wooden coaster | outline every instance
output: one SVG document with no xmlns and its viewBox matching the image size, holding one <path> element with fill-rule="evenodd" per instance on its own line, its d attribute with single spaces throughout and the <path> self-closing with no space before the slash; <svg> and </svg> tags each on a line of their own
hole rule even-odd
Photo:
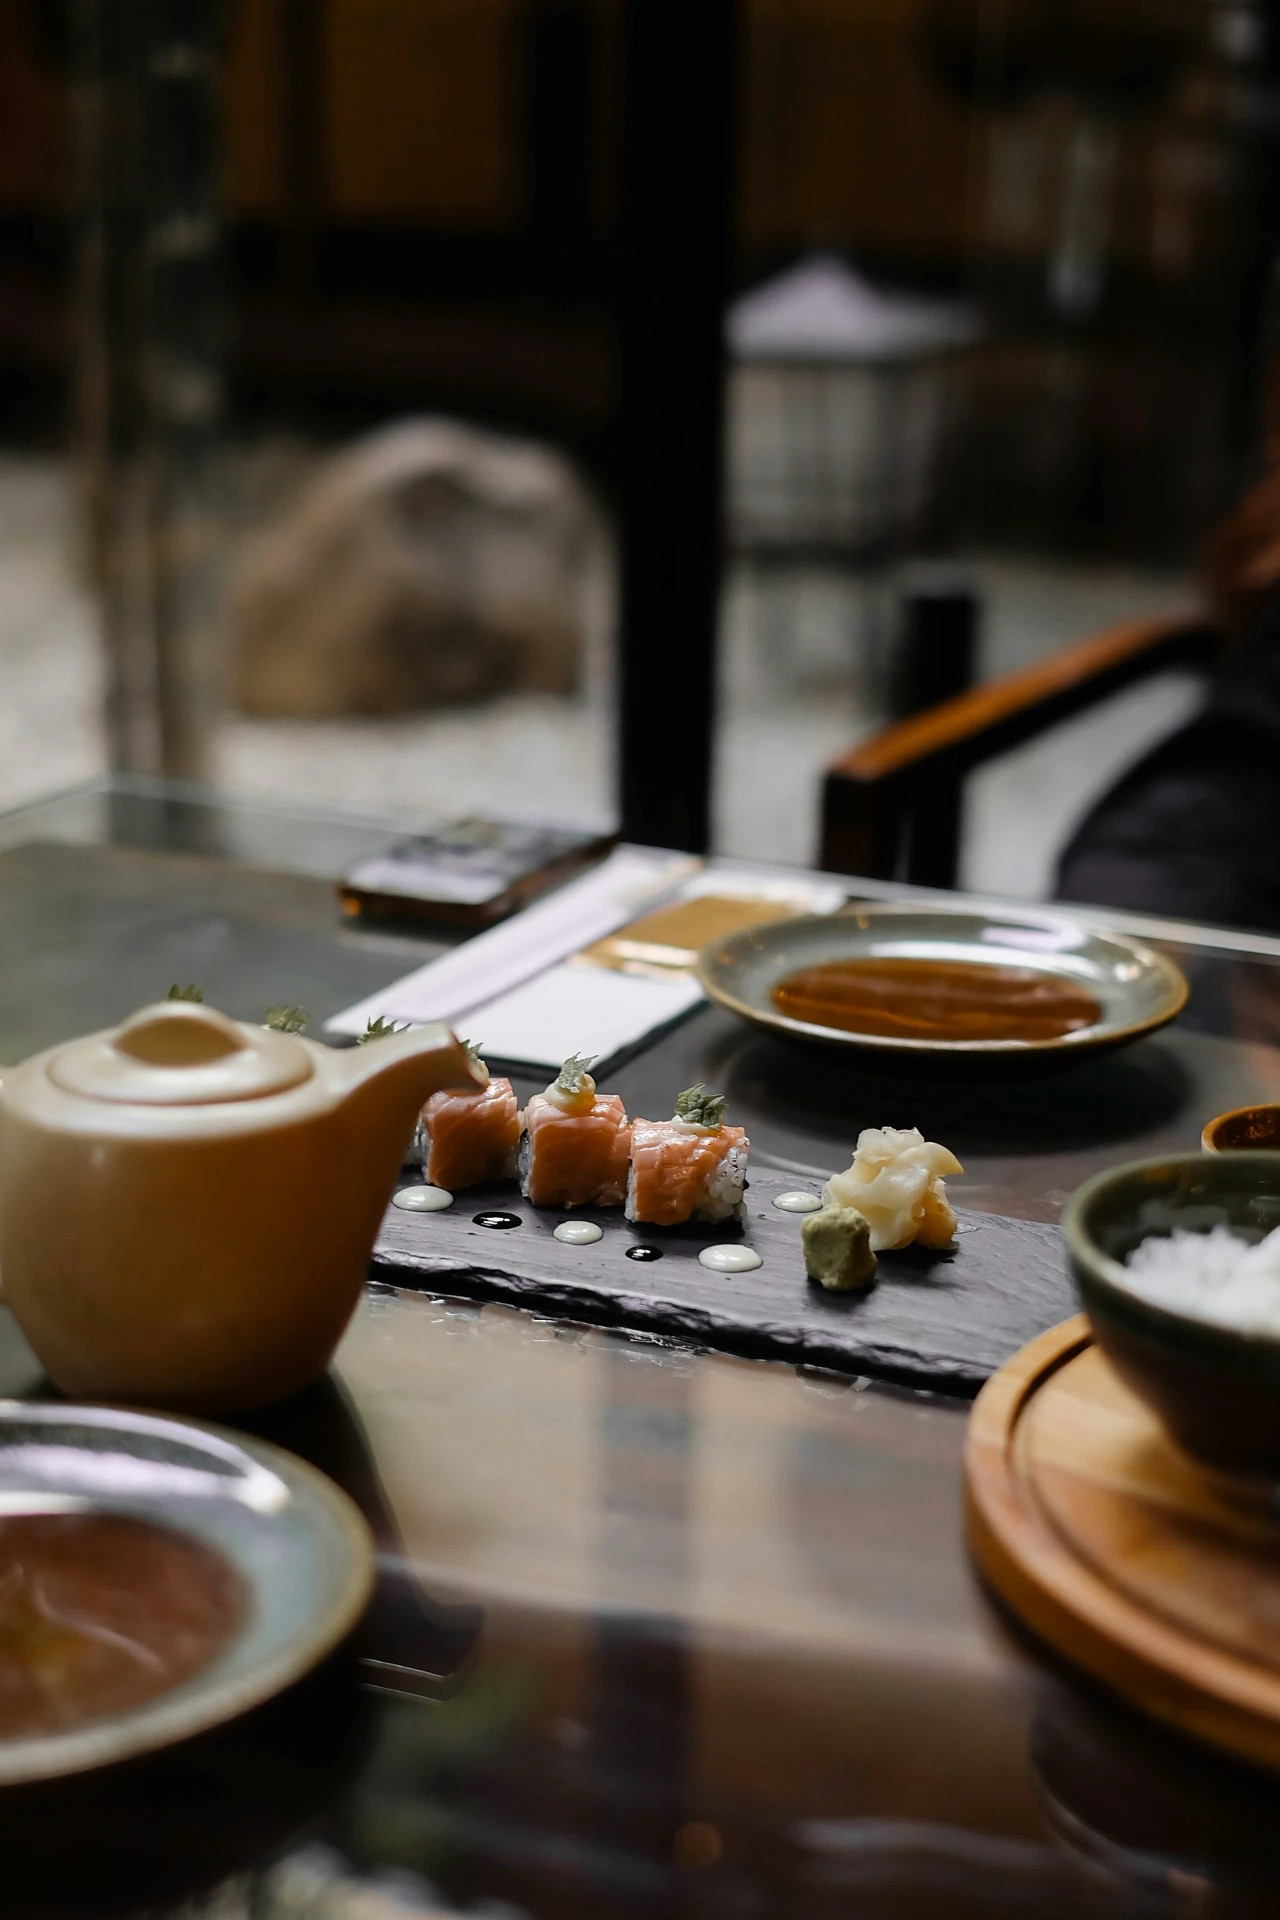
<svg viewBox="0 0 1280 1920">
<path fill-rule="evenodd" d="M 1091 1338 L 1087 1318 L 1079 1315 L 1033 1340 L 993 1376 L 974 1403 L 966 1440 L 967 1527 L 974 1556 L 1001 1598 L 1050 1645 L 1148 1713 L 1250 1760 L 1280 1768 L 1280 1519 L 1270 1489 L 1212 1475 L 1179 1453 L 1149 1409 L 1123 1385 Z"/>
</svg>

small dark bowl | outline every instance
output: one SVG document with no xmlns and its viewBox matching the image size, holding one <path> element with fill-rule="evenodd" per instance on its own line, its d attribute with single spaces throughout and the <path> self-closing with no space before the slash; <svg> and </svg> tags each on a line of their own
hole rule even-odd
<svg viewBox="0 0 1280 1920">
<path fill-rule="evenodd" d="M 1122 1263 L 1142 1238 L 1178 1227 L 1204 1230 L 1221 1223 L 1255 1241 L 1280 1223 L 1280 1153 L 1261 1151 L 1192 1154 L 1130 1163 L 1090 1179 L 1069 1201 L 1061 1220 L 1072 1273 L 1099 1344 L 1125 1382 L 1155 1411 L 1186 1453 L 1217 1470 L 1280 1477 L 1280 1337 L 1234 1331 L 1155 1304 L 1132 1290 Z"/>
<path fill-rule="evenodd" d="M 1216 1116 L 1205 1125 L 1201 1138 L 1202 1148 L 1208 1152 L 1232 1152 L 1251 1149 L 1280 1150 L 1280 1104 L 1266 1103 L 1234 1109 Z"/>
</svg>

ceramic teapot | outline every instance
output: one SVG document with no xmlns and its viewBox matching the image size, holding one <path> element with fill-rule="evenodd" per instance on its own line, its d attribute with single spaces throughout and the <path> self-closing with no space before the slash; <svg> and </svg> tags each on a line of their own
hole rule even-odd
<svg viewBox="0 0 1280 1920">
<path fill-rule="evenodd" d="M 435 1090 L 475 1085 L 480 1077 L 448 1027 L 422 1026 L 345 1051 L 233 1020 L 203 1004 L 173 1000 L 145 1008 L 123 1024 L 37 1055 L 0 1076 L 0 1291 L 50 1378 L 64 1393 L 214 1413 L 256 1408 L 301 1389 L 324 1371 L 359 1299 L 373 1242 L 422 1102 Z"/>
</svg>

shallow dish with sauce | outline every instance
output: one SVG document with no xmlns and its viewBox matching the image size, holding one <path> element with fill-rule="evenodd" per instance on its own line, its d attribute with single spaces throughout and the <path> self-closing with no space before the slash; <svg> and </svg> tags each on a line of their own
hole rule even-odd
<svg viewBox="0 0 1280 1920">
<path fill-rule="evenodd" d="M 939 1065 L 946 1061 L 1010 1069 L 1061 1066 L 1077 1056 L 1124 1045 L 1174 1019 L 1187 1000 L 1187 981 L 1169 958 L 1125 936 L 1052 914 L 907 907 L 887 903 L 854 906 L 832 915 L 813 915 L 741 931 L 709 946 L 698 956 L 698 977 L 709 998 L 768 1030 L 799 1040 L 867 1053 L 887 1064 L 894 1059 Z"/>
<path fill-rule="evenodd" d="M 48 1779 L 152 1752 L 221 1724 L 261 1704 L 297 1680 L 343 1639 L 364 1609 L 373 1579 L 373 1548 L 366 1526 L 351 1501 L 308 1465 L 272 1446 L 216 1429 L 123 1410 L 0 1401 L 0 1785 Z"/>
</svg>

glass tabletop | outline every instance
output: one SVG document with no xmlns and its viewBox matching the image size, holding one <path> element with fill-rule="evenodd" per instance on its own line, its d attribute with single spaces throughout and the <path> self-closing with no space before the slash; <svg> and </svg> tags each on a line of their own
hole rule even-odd
<svg viewBox="0 0 1280 1920">
<path fill-rule="evenodd" d="M 455 936 L 408 935 L 354 924 L 337 912 L 333 883 L 349 864 L 423 821 L 314 810 L 151 779 L 102 780 L 0 816 L 0 895 L 13 903 L 0 922 L 0 1059 L 23 1056 L 86 1029 L 113 1023 L 178 980 L 198 980 L 215 1002 L 239 1017 L 257 1017 L 270 1004 L 304 1005 L 318 1023 L 441 951 Z M 1055 1222 L 1067 1193 L 1093 1170 L 1137 1154 L 1195 1145 L 1207 1118 L 1247 1101 L 1280 1098 L 1280 941 L 1260 936 L 1107 916 L 1171 953 L 1189 977 L 1191 1001 L 1175 1027 L 1120 1055 L 1089 1062 L 1044 1081 L 976 1086 L 869 1070 L 791 1048 L 708 1006 L 624 1066 L 614 1078 L 631 1111 L 647 1111 L 697 1079 L 724 1089 L 757 1154 L 785 1167 L 825 1170 L 847 1161 L 855 1132 L 866 1123 L 913 1124 L 952 1147 L 967 1168 L 953 1188 L 960 1203 L 981 1210 Z M 851 897 L 929 899 L 917 889 L 848 880 Z"/>
<path fill-rule="evenodd" d="M 538 1318 L 525 1312 L 379 1287 L 367 1294 L 327 1383 L 254 1424 L 318 1463 L 358 1498 L 379 1537 L 382 1579 L 357 1647 L 255 1720 L 120 1776 L 0 1800 L 4 1858 L 74 1907 L 79 1869 L 50 1838 L 73 1821 L 97 1850 L 91 1885 L 153 1907 L 198 1893 L 209 1914 L 293 1912 L 960 1916 L 1270 1912 L 1277 1882 L 1273 1784 L 1137 1718 L 1028 1641 L 985 1593 L 963 1549 L 960 1462 L 966 1406 L 944 1398 Z M 0 819 L 0 1058 L 116 1018 L 178 979 L 196 979 L 233 1014 L 300 999 L 321 1018 L 422 961 L 432 944 L 341 923 L 331 883 L 347 861 L 411 823 L 329 816 L 131 781 L 97 786 Z M 978 1209 L 1053 1221 L 1067 1191 L 1093 1167 L 1196 1140 L 1205 1117 L 1249 1098 L 1280 1098 L 1280 944 L 1200 930 L 1147 928 L 1189 971 L 1193 1004 L 1175 1029 L 1041 1083 L 967 1089 L 834 1069 L 704 1009 L 620 1071 L 616 1084 L 632 1108 L 697 1077 L 725 1087 L 757 1150 L 776 1164 L 825 1169 L 844 1159 L 861 1124 L 920 1124 L 965 1161 L 956 1198 Z M 38 1373 L 7 1315 L 0 1315 L 0 1392 L 38 1391 Z"/>
</svg>

